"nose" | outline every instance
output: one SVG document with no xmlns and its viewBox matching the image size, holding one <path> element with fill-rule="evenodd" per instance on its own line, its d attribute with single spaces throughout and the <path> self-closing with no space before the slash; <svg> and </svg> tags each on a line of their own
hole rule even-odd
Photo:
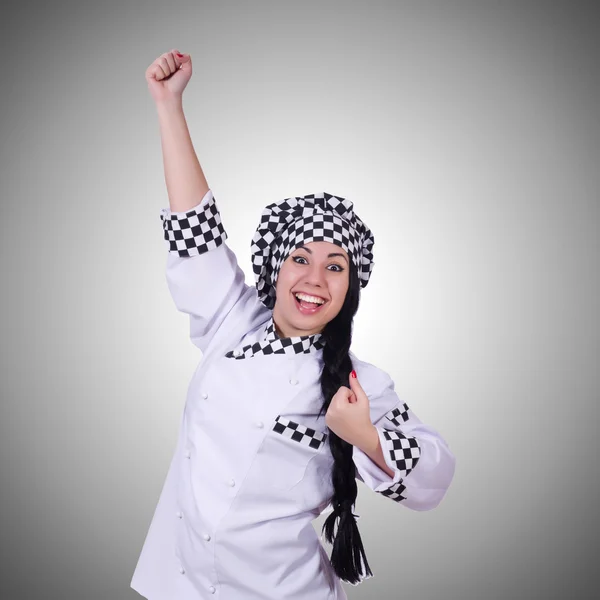
<svg viewBox="0 0 600 600">
<path fill-rule="evenodd" d="M 314 263 L 312 263 L 305 273 L 305 278 L 304 282 L 307 288 L 316 292 L 320 289 L 326 288 L 326 284 L 325 275 L 321 266 Z"/>
</svg>

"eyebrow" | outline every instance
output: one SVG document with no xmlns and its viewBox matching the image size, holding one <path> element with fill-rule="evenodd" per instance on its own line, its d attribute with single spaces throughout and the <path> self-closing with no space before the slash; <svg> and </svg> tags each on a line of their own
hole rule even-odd
<svg viewBox="0 0 600 600">
<path fill-rule="evenodd" d="M 341 253 L 330 253 L 329 252 L 328 257 L 332 257 L 339 256 L 345 259 L 347 263 L 348 261 L 345 255 Z M 306 250 L 309 254 L 312 254 L 312 250 L 303 245 L 301 245 L 296 248 L 296 250 L 302 249 Z"/>
</svg>

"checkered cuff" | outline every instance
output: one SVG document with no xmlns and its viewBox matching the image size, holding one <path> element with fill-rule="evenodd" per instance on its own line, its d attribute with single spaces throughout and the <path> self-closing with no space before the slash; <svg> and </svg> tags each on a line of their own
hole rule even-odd
<svg viewBox="0 0 600 600">
<path fill-rule="evenodd" d="M 160 213 L 165 239 L 169 252 L 175 253 L 182 257 L 196 256 L 216 248 L 222 244 L 228 237 L 222 223 L 220 214 L 211 190 L 209 189 L 199 204 L 185 212 L 173 212 L 167 208 L 161 209 Z"/>
<path fill-rule="evenodd" d="M 399 431 L 389 430 L 383 429 L 382 432 L 385 443 L 382 447 L 388 465 L 395 470 L 400 472 L 400 477 L 403 478 L 409 474 L 417 464 L 421 454 L 421 449 L 416 437 L 407 436 Z"/>
<path fill-rule="evenodd" d="M 421 456 L 421 447 L 416 437 L 406 435 L 400 429 L 409 419 L 409 408 L 406 403 L 402 403 L 386 413 L 377 423 L 376 427 L 387 466 L 395 472 L 392 478 L 369 458 L 367 454 L 355 447 L 353 458 L 362 479 L 371 489 L 398 502 L 407 499 L 403 493 L 406 489 L 404 479 L 416 466 Z"/>
</svg>

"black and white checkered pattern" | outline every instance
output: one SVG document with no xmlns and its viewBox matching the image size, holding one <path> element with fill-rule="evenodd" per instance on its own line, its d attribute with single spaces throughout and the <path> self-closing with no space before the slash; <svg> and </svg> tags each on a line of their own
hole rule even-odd
<svg viewBox="0 0 600 600">
<path fill-rule="evenodd" d="M 417 464 L 421 453 L 419 444 L 416 438 L 410 436 L 406 436 L 399 431 L 383 429 L 383 434 L 385 441 L 385 448 L 389 453 L 393 462 L 395 463 L 397 469 L 401 471 L 401 477 L 403 478 L 407 476 Z"/>
<path fill-rule="evenodd" d="M 209 190 L 207 202 L 202 202 L 192 209 L 186 212 L 173 212 L 166 208 L 161 209 L 160 216 L 163 226 L 164 238 L 168 245 L 169 251 L 184 257 L 199 255 L 216 248 L 222 244 L 228 237 L 221 220 L 220 214 L 213 194 Z"/>
<path fill-rule="evenodd" d="M 379 492 L 381 495 L 388 497 L 397 502 L 399 502 L 407 498 L 401 494 L 406 490 L 406 486 L 402 482 L 402 479 L 388 488 Z"/>
<path fill-rule="evenodd" d="M 403 402 L 402 409 L 396 407 L 390 411 L 384 416 L 395 425 L 399 426 L 406 422 L 409 418 L 408 412 L 409 408 L 407 404 Z"/>
<path fill-rule="evenodd" d="M 252 357 L 259 354 L 297 354 L 313 352 L 321 349 L 325 344 L 321 333 L 304 336 L 281 338 L 277 335 L 272 313 L 266 325 L 263 339 L 253 344 L 246 345 L 239 349 L 230 351 L 226 353 L 225 357 L 239 360 Z"/>
<path fill-rule="evenodd" d="M 252 263 L 259 298 L 267 308 L 273 309 L 276 297 L 275 287 L 279 270 L 284 261 L 295 248 L 302 244 L 318 241 L 324 241 L 336 244 L 344 249 L 358 269 L 360 281 L 363 288 L 367 285 L 374 265 L 372 249 L 374 244 L 374 237 L 371 231 L 354 212 L 352 201 L 324 192 L 299 197 L 290 197 L 278 203 L 271 203 L 263 210 L 260 223 L 251 242 Z"/>
<path fill-rule="evenodd" d="M 290 439 L 315 449 L 319 449 L 327 438 L 327 434 L 320 432 L 308 427 L 278 415 L 272 430 Z"/>
</svg>

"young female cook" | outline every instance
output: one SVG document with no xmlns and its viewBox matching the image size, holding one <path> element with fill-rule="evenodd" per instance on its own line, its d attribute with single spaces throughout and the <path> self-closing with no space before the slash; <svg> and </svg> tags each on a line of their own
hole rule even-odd
<svg viewBox="0 0 600 600">
<path fill-rule="evenodd" d="M 423 423 L 397 395 L 390 375 L 371 364 L 360 360 L 350 351 L 353 318 L 359 305 L 360 289 L 366 287 L 372 272 L 374 236 L 354 211 L 352 201 L 324 192 L 289 198 L 266 206 L 250 246 L 256 287 L 248 285 L 231 249 L 212 190 L 208 186 L 193 149 L 182 108 L 181 95 L 192 74 L 191 58 L 174 50 L 160 56 L 147 68 L 146 79 L 158 110 L 170 209 L 163 208 L 160 215 L 167 247 L 166 282 L 178 310 L 189 315 L 190 339 L 203 354 L 189 387 L 176 450 L 130 586 L 149 600 L 195 600 L 218 597 L 222 600 L 339 600 L 347 598 L 340 581 L 357 585 L 371 575 L 352 509 L 357 498 L 357 479 L 392 502 L 420 512 L 435 508 L 444 496 L 454 475 L 455 457 L 438 431 Z M 327 508 L 330 513 L 323 527 L 325 540 L 333 545 L 330 560 L 311 523 Z"/>
</svg>

